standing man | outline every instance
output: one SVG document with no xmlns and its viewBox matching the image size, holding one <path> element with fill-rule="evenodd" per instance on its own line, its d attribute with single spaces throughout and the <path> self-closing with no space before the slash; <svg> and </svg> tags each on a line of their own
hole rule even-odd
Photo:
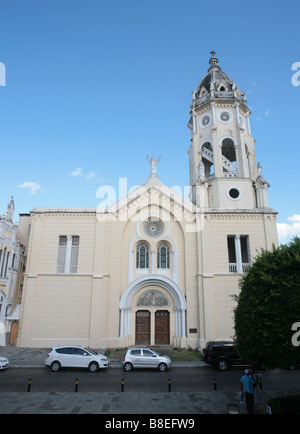
<svg viewBox="0 0 300 434">
<path fill-rule="evenodd" d="M 257 381 L 252 372 L 250 369 L 245 369 L 245 374 L 241 379 L 240 383 L 241 391 L 245 391 L 245 396 L 247 411 L 248 414 L 253 414 L 254 412 L 254 390 L 253 388 L 255 384 L 256 386 Z"/>
</svg>

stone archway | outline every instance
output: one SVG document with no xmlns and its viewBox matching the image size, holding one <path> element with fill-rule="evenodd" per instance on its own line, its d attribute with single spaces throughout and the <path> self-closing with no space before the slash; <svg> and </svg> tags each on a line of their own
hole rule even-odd
<svg viewBox="0 0 300 434">
<path fill-rule="evenodd" d="M 135 279 L 135 280 L 127 286 L 121 295 L 119 307 L 120 311 L 120 335 L 121 343 L 122 339 L 125 345 L 129 342 L 135 341 L 132 335 L 130 323 L 132 308 L 132 299 L 141 289 L 153 286 L 159 287 L 164 289 L 172 299 L 174 307 L 173 324 L 175 332 L 173 341 L 175 346 L 186 347 L 186 300 L 182 291 L 178 285 L 168 277 L 152 274 Z M 147 297 L 150 297 L 149 305 L 151 305 L 151 297 L 159 298 L 158 291 L 154 292 L 148 291 L 146 290 L 139 299 L 143 299 L 143 305 L 140 309 L 145 309 L 145 304 L 147 304 Z M 161 299 L 162 304 L 159 308 L 164 309 L 163 296 Z"/>
</svg>

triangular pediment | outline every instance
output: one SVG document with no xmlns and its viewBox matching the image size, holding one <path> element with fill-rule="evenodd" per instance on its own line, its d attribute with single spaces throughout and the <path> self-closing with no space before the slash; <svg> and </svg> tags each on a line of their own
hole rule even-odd
<svg viewBox="0 0 300 434">
<path fill-rule="evenodd" d="M 196 206 L 182 195 L 179 188 L 171 188 L 159 181 L 156 177 L 152 178 L 150 177 L 146 183 L 137 187 L 128 193 L 125 197 L 121 198 L 110 206 L 102 210 L 103 213 L 110 214 L 114 214 L 121 213 L 128 210 L 128 208 L 135 207 L 140 209 L 145 208 L 148 206 L 157 205 L 169 208 L 171 203 L 173 207 L 182 208 L 185 212 L 193 214 L 198 211 Z M 102 212 L 99 207 L 96 212 Z"/>
<path fill-rule="evenodd" d="M 124 222 L 122 223 L 145 221 L 151 219 L 157 220 L 158 219 L 164 222 L 169 222 L 174 221 L 181 225 L 183 230 L 187 232 L 195 232 L 201 230 L 203 226 L 203 211 L 180 193 L 180 188 L 171 188 L 162 183 L 156 178 L 150 177 L 146 183 L 134 189 L 121 199 L 105 209 L 97 208 L 97 217 L 99 221 Z"/>
</svg>

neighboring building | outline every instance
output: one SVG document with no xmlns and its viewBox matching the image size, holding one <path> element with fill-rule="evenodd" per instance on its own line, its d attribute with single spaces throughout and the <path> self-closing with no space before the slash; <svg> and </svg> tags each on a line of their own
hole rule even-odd
<svg viewBox="0 0 300 434">
<path fill-rule="evenodd" d="M 13 222 L 13 217 L 15 206 L 13 196 L 7 206 L 6 214 L 0 217 L 0 345 L 14 344 L 18 330 L 21 298 L 22 280 L 24 266 L 24 247 L 20 242 L 18 236 L 18 226 Z"/>
<path fill-rule="evenodd" d="M 268 207 L 267 192 L 269 184 L 263 179 L 261 165 L 256 163 L 254 144 L 249 122 L 250 112 L 244 95 L 233 81 L 218 67 L 218 60 L 212 51 L 209 70 L 193 95 L 188 126 L 191 133 L 189 156 L 191 195 L 188 201 L 160 182 L 156 173 L 158 161 L 153 157 L 149 159 L 151 171 L 147 182 L 107 209 L 72 209 L 34 208 L 31 213 L 31 228 L 22 302 L 21 319 L 18 345 L 25 347 L 48 347 L 61 344 L 82 344 L 93 348 L 124 347 L 131 345 L 170 345 L 195 348 L 202 347 L 210 339 L 230 339 L 233 335 L 233 295 L 239 292 L 238 281 L 260 248 L 271 249 L 273 244 L 277 245 L 276 212 Z"/>
</svg>

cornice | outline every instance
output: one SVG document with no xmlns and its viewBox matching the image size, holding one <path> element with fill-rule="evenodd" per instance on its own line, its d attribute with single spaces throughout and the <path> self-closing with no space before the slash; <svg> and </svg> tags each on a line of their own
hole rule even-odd
<svg viewBox="0 0 300 434">
<path fill-rule="evenodd" d="M 217 220 L 262 220 L 267 216 L 271 216 L 275 217 L 279 213 L 272 209 L 260 210 L 257 209 L 253 210 L 222 210 L 224 211 L 216 210 L 204 210 L 204 216 L 206 219 Z"/>
<path fill-rule="evenodd" d="M 36 208 L 32 209 L 31 213 L 32 215 L 41 214 L 96 214 L 96 208 L 44 208 L 40 207 L 42 208 Z"/>
</svg>

